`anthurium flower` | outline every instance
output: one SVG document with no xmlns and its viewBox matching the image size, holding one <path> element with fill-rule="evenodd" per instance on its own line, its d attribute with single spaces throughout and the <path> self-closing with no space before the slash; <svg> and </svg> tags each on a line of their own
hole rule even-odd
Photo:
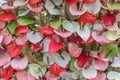
<svg viewBox="0 0 120 80">
<path fill-rule="evenodd" d="M 11 62 L 11 67 L 16 70 L 22 70 L 26 68 L 28 64 L 28 60 L 25 56 L 24 58 L 14 58 Z"/>
<path fill-rule="evenodd" d="M 69 38 L 70 42 L 75 43 L 76 43 L 82 39 L 77 35 L 73 35 L 69 37 L 70 39 Z"/>
<path fill-rule="evenodd" d="M 68 5 L 72 5 L 77 3 L 79 0 L 65 0 Z"/>
<path fill-rule="evenodd" d="M 96 16 L 90 13 L 87 12 L 85 13 L 79 17 L 78 21 L 81 25 L 85 25 L 86 23 L 90 23 L 94 24 L 96 20 Z"/>
<path fill-rule="evenodd" d="M 28 39 L 30 42 L 35 44 L 39 42 L 43 39 L 43 35 L 41 33 L 32 31 L 28 33 Z"/>
<path fill-rule="evenodd" d="M 115 71 L 111 71 L 107 73 L 107 78 L 110 80 L 120 80 L 120 73 L 119 73 Z"/>
<path fill-rule="evenodd" d="M 85 4 L 86 3 L 91 3 L 97 1 L 95 0 L 83 0 Z"/>
<path fill-rule="evenodd" d="M 31 47 L 33 50 L 33 52 L 36 52 L 42 49 L 42 47 L 38 44 L 32 44 Z"/>
<path fill-rule="evenodd" d="M 49 52 L 50 54 L 54 54 L 56 52 L 60 49 L 64 47 L 64 44 L 63 44 L 59 42 L 54 41 L 56 40 L 51 39 L 49 45 Z"/>
<path fill-rule="evenodd" d="M 120 62 L 119 64 L 120 57 L 115 57 L 112 62 L 111 66 L 114 67 L 120 67 Z"/>
<path fill-rule="evenodd" d="M 115 16 L 113 15 L 109 15 L 111 14 L 103 16 L 102 15 L 102 20 L 107 27 L 112 26 L 114 24 L 115 20 Z"/>
<path fill-rule="evenodd" d="M 1 13 L 0 16 L 0 20 L 3 21 L 9 21 L 17 19 L 16 18 L 14 14 L 9 12 L 10 13 L 5 12 L 3 13 Z"/>
<path fill-rule="evenodd" d="M 59 78 L 59 77 L 52 75 L 49 71 L 47 72 L 45 78 L 46 76 L 46 80 L 58 80 Z"/>
<path fill-rule="evenodd" d="M 73 43 L 69 43 L 68 45 L 68 49 L 69 53 L 72 57 L 78 57 L 81 53 L 82 52 L 82 48 L 79 48 L 77 44 Z"/>
<path fill-rule="evenodd" d="M 39 3 L 41 0 L 29 0 L 29 4 L 32 5 Z"/>
<path fill-rule="evenodd" d="M 12 40 L 12 35 L 10 34 L 6 35 L 3 37 L 2 43 L 6 45 L 8 45 Z"/>
<path fill-rule="evenodd" d="M 77 61 L 80 67 L 83 67 L 87 62 L 91 60 L 91 57 L 90 56 L 86 56 L 85 53 L 82 52 L 78 58 L 78 60 Z"/>
<path fill-rule="evenodd" d="M 40 28 L 40 33 L 42 33 L 44 35 L 48 36 L 54 34 L 54 30 L 51 26 L 47 25 Z"/>
<path fill-rule="evenodd" d="M 27 7 L 32 11 L 36 13 L 37 13 L 41 12 L 43 7 L 43 3 L 39 4 L 37 5 L 39 6 L 34 7 L 36 6 L 30 5 L 28 3 Z"/>
<path fill-rule="evenodd" d="M 50 73 L 56 76 L 59 76 L 64 70 L 65 72 L 65 68 L 61 67 L 60 66 L 56 64 L 51 64 L 53 65 L 50 65 L 49 69 Z"/>
<path fill-rule="evenodd" d="M 34 77 L 37 79 L 39 79 L 39 77 L 41 77 L 45 75 L 46 70 L 46 66 L 42 66 L 42 67 L 39 65 L 35 63 L 31 64 L 28 65 L 29 69 L 28 67 L 28 73 L 29 73 Z"/>
<path fill-rule="evenodd" d="M 8 68 L 0 69 L 0 77 L 4 80 L 9 80 L 9 78 L 11 78 L 14 71 L 12 67 L 6 67 Z"/>
<path fill-rule="evenodd" d="M 28 30 L 28 26 L 20 26 L 16 28 L 15 33 L 18 35 L 20 35 L 27 32 Z"/>
<path fill-rule="evenodd" d="M 106 80 L 106 74 L 104 73 L 98 73 L 96 78 L 92 79 L 88 79 L 91 80 Z"/>
<path fill-rule="evenodd" d="M 6 23 L 7 22 L 1 21 L 0 22 L 0 29 L 3 29 L 5 27 Z"/>
<path fill-rule="evenodd" d="M 11 59 L 11 57 L 7 54 L 0 54 L 0 66 L 3 66 L 7 64 Z"/>
<path fill-rule="evenodd" d="M 90 66 L 86 68 L 82 68 L 82 75 L 87 79 L 95 79 L 93 78 L 97 77 L 97 70 L 92 66 Z"/>
<path fill-rule="evenodd" d="M 13 2 L 13 6 L 17 7 L 22 6 L 28 3 L 29 0 L 16 0 Z"/>
<path fill-rule="evenodd" d="M 20 55 L 21 52 L 20 51 L 22 48 L 22 46 L 15 44 L 11 44 L 7 46 L 7 52 L 10 56 L 11 57 L 15 57 L 19 55 Z"/>
<path fill-rule="evenodd" d="M 17 79 L 20 80 L 35 80 L 35 78 L 30 74 L 25 71 L 18 71 L 16 74 Z"/>
</svg>

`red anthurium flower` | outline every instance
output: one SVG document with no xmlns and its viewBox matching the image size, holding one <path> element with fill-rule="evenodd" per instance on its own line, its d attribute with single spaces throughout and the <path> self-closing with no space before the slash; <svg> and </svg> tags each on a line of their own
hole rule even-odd
<svg viewBox="0 0 120 80">
<path fill-rule="evenodd" d="M 66 0 L 66 2 L 69 6 L 70 5 L 76 4 L 79 0 Z"/>
<path fill-rule="evenodd" d="M 21 51 L 20 53 L 20 49 L 22 49 L 22 46 L 14 44 L 10 44 L 9 46 L 8 44 L 7 50 L 8 54 L 12 57 L 16 57 L 16 56 L 20 55 Z"/>
<path fill-rule="evenodd" d="M 0 16 L 0 20 L 3 21 L 8 21 L 15 20 L 16 17 L 15 16 L 13 13 L 8 13 L 4 12 L 6 13 L 1 13 Z"/>
<path fill-rule="evenodd" d="M 78 57 L 78 62 L 79 66 L 83 67 L 90 59 L 91 61 L 91 57 L 89 56 L 87 56 L 83 53 L 79 55 L 81 56 Z"/>
<path fill-rule="evenodd" d="M 62 67 L 56 64 L 51 64 L 53 65 L 50 65 L 49 69 L 50 73 L 56 76 L 59 76 L 64 70 L 65 72 L 65 68 Z"/>
<path fill-rule="evenodd" d="M 18 35 L 25 33 L 28 31 L 28 26 L 20 26 L 16 28 L 15 33 Z"/>
<path fill-rule="evenodd" d="M 29 4 L 32 5 L 33 5 L 41 1 L 42 0 L 29 0 Z"/>
<path fill-rule="evenodd" d="M 48 36 L 54 34 L 54 29 L 48 25 L 47 25 L 45 26 L 44 26 L 40 28 L 40 32 L 44 35 Z"/>
<path fill-rule="evenodd" d="M 52 54 L 53 54 L 60 49 L 64 47 L 64 44 L 60 43 L 61 42 L 57 42 L 54 40 L 52 38 L 49 44 L 49 53 Z"/>
<path fill-rule="evenodd" d="M 9 79 L 12 75 L 14 70 L 13 69 L 12 67 L 6 67 L 8 68 L 1 69 L 0 72 L 0 78 L 3 78 L 3 80 L 9 80 Z"/>
<path fill-rule="evenodd" d="M 83 0 L 85 4 L 86 3 L 91 3 L 97 1 L 95 0 Z"/>
<path fill-rule="evenodd" d="M 106 16 L 102 16 L 102 20 L 106 26 L 112 26 L 114 24 L 115 20 L 115 16 L 113 15 L 104 15 Z"/>
<path fill-rule="evenodd" d="M 81 15 L 78 20 L 78 21 L 81 25 L 85 25 L 86 23 L 90 23 L 94 24 L 96 20 L 96 16 L 90 13 L 86 13 L 82 15 Z"/>
<path fill-rule="evenodd" d="M 38 44 L 32 44 L 31 46 L 33 50 L 33 52 L 36 52 L 42 49 L 42 47 Z"/>
</svg>

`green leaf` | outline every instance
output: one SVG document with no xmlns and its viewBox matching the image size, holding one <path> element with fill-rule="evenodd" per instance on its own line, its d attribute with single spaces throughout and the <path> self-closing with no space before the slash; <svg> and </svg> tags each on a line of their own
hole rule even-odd
<svg viewBox="0 0 120 80">
<path fill-rule="evenodd" d="M 120 3 L 116 3 L 112 4 L 111 3 L 107 3 L 108 8 L 112 10 L 120 8 Z"/>
<path fill-rule="evenodd" d="M 70 70 L 73 71 L 77 70 L 74 65 L 74 64 L 76 60 L 77 59 L 72 58 L 70 62 Z"/>
<path fill-rule="evenodd" d="M 17 26 L 17 22 L 15 21 L 10 22 L 7 26 L 7 28 L 11 34 L 14 34 L 15 32 L 15 30 Z"/>
<path fill-rule="evenodd" d="M 20 25 L 24 26 L 29 25 L 35 23 L 35 21 L 31 19 L 29 19 L 25 17 L 19 17 L 17 20 L 17 21 L 19 24 Z"/>
<path fill-rule="evenodd" d="M 58 29 L 60 27 L 61 23 L 61 16 L 60 18 L 59 16 L 58 21 L 52 21 L 50 22 L 50 26 L 55 29 Z"/>
<path fill-rule="evenodd" d="M 103 45 L 101 48 L 102 51 L 103 49 L 103 52 L 101 56 L 105 58 L 106 57 L 110 60 L 115 57 L 118 56 L 118 47 L 116 45 L 110 44 L 105 44 L 107 45 Z"/>
</svg>

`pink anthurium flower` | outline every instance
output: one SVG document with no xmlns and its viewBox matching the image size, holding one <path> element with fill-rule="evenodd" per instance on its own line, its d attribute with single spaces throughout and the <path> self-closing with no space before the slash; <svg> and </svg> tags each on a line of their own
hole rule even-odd
<svg viewBox="0 0 120 80">
<path fill-rule="evenodd" d="M 10 61 L 11 57 L 7 54 L 1 54 L 0 57 L 0 66 L 4 66 L 5 65 Z"/>
<path fill-rule="evenodd" d="M 93 79 L 88 79 L 91 80 L 106 80 L 106 74 L 104 73 L 98 73 L 97 77 Z"/>
<path fill-rule="evenodd" d="M 106 16 L 102 16 L 102 20 L 104 24 L 108 27 L 113 25 L 115 21 L 115 16 L 113 15 L 104 15 Z"/>
<path fill-rule="evenodd" d="M 33 6 L 28 4 L 27 7 L 32 11 L 36 13 L 37 13 L 41 12 L 43 7 L 43 3 L 40 4 L 36 7 Z"/>
<path fill-rule="evenodd" d="M 9 12 L 10 13 L 5 12 L 3 13 L 1 13 L 0 16 L 0 20 L 3 21 L 9 21 L 17 19 L 16 18 L 14 14 Z"/>
<path fill-rule="evenodd" d="M 3 29 L 5 27 L 6 23 L 7 22 L 1 21 L 0 22 L 0 29 Z"/>
<path fill-rule="evenodd" d="M 28 39 L 26 34 L 22 36 L 16 38 L 15 41 L 17 45 L 25 45 L 27 43 Z"/>
<path fill-rule="evenodd" d="M 87 62 L 91 60 L 91 57 L 90 56 L 86 56 L 85 53 L 82 52 L 78 58 L 78 60 L 77 61 L 80 67 L 83 67 Z"/>
<path fill-rule="evenodd" d="M 6 35 L 3 37 L 2 43 L 6 45 L 8 45 L 12 40 L 12 35 L 10 34 Z"/>
<path fill-rule="evenodd" d="M 25 56 L 24 58 L 14 58 L 11 62 L 11 67 L 16 70 L 22 70 L 26 68 L 28 64 L 28 60 Z"/>
<path fill-rule="evenodd" d="M 54 40 L 52 38 L 49 44 L 49 53 L 52 54 L 53 54 L 60 49 L 64 47 L 64 44 L 60 43 L 61 42 L 57 42 Z"/>
<path fill-rule="evenodd" d="M 7 52 L 10 56 L 11 57 L 15 57 L 19 55 L 20 55 L 21 52 L 20 51 L 22 48 L 22 46 L 15 44 L 11 44 L 7 46 Z"/>
<path fill-rule="evenodd" d="M 46 80 L 58 80 L 59 78 L 59 77 L 52 75 L 49 71 L 47 72 L 45 78 L 46 76 Z"/>
<path fill-rule="evenodd" d="M 68 49 L 69 53 L 72 57 L 79 57 L 80 53 L 81 55 L 82 49 L 83 48 L 79 48 L 77 44 L 73 43 L 69 43 L 68 45 Z"/>
<path fill-rule="evenodd" d="M 17 79 L 20 80 L 35 80 L 35 78 L 30 74 L 25 71 L 18 71 L 16 74 Z"/>
</svg>

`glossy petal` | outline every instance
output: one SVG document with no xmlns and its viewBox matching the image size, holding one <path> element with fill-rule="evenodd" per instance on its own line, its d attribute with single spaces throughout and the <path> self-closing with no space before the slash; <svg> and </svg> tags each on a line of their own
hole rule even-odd
<svg viewBox="0 0 120 80">
<path fill-rule="evenodd" d="M 9 34 L 5 36 L 4 37 L 2 43 L 6 45 L 8 45 L 12 40 L 12 36 L 13 35 Z"/>
<path fill-rule="evenodd" d="M 35 44 L 39 42 L 43 39 L 43 35 L 38 32 L 37 32 L 32 31 L 28 33 L 28 39 L 30 42 Z"/>
<path fill-rule="evenodd" d="M 57 77 L 50 74 L 52 73 L 48 72 L 47 71 L 45 78 L 46 76 L 46 80 L 58 80 L 60 78 L 58 77 Z"/>
<path fill-rule="evenodd" d="M 101 73 L 99 74 L 98 74 L 96 78 L 92 79 L 89 80 L 106 80 L 106 74 L 105 73 Z"/>
<path fill-rule="evenodd" d="M 25 45 L 26 44 L 28 40 L 27 35 L 22 35 L 24 36 L 18 37 L 16 38 L 15 41 L 17 45 Z"/>
<path fill-rule="evenodd" d="M 29 0 L 29 4 L 32 5 L 33 5 L 41 1 L 42 0 Z"/>
<path fill-rule="evenodd" d="M 0 20 L 3 21 L 8 21 L 15 20 L 16 17 L 15 16 L 13 13 L 1 13 L 0 16 Z"/>
<path fill-rule="evenodd" d="M 16 74 L 17 80 L 35 80 L 35 78 L 31 75 L 25 71 L 18 71 Z"/>
<path fill-rule="evenodd" d="M 22 70 L 26 68 L 28 64 L 28 59 L 25 57 L 20 59 L 18 58 L 19 59 L 15 58 L 11 61 L 11 67 L 16 70 Z"/>
<path fill-rule="evenodd" d="M 69 6 L 70 5 L 76 4 L 79 0 L 66 0 L 66 2 Z"/>
<path fill-rule="evenodd" d="M 82 48 L 79 48 L 77 44 L 73 43 L 69 43 L 68 45 L 68 49 L 69 53 L 72 57 L 78 57 L 81 53 L 82 52 Z"/>
<path fill-rule="evenodd" d="M 108 66 L 108 61 L 105 62 L 104 60 L 104 62 L 99 60 L 94 60 L 92 64 L 93 64 L 94 68 L 98 69 L 96 70 L 101 70 L 102 71 L 106 70 L 106 69 Z"/>
<path fill-rule="evenodd" d="M 107 73 L 107 78 L 110 80 L 120 80 L 120 73 L 113 71 L 111 71 Z"/>
<path fill-rule="evenodd" d="M 5 55 L 1 54 L 0 57 L 0 66 L 3 66 L 7 64 L 11 59 L 11 57 L 7 54 L 3 54 Z"/>
<path fill-rule="evenodd" d="M 54 54 L 56 52 L 60 49 L 64 47 L 64 44 L 54 41 L 56 40 L 51 39 L 49 46 L 49 52 L 50 54 Z"/>
<path fill-rule="evenodd" d="M 86 11 L 87 10 L 83 8 L 80 10 L 79 11 L 76 4 L 72 5 L 71 5 L 69 9 L 71 14 L 74 15 L 81 15 L 85 13 Z"/>
<path fill-rule="evenodd" d="M 91 66 L 86 69 L 83 68 L 82 70 L 82 74 L 84 77 L 88 79 L 92 79 L 96 77 L 97 75 L 97 70 L 92 66 Z"/>
<path fill-rule="evenodd" d="M 28 26 L 20 26 L 16 28 L 15 33 L 18 35 L 25 33 L 28 31 Z"/>
</svg>

